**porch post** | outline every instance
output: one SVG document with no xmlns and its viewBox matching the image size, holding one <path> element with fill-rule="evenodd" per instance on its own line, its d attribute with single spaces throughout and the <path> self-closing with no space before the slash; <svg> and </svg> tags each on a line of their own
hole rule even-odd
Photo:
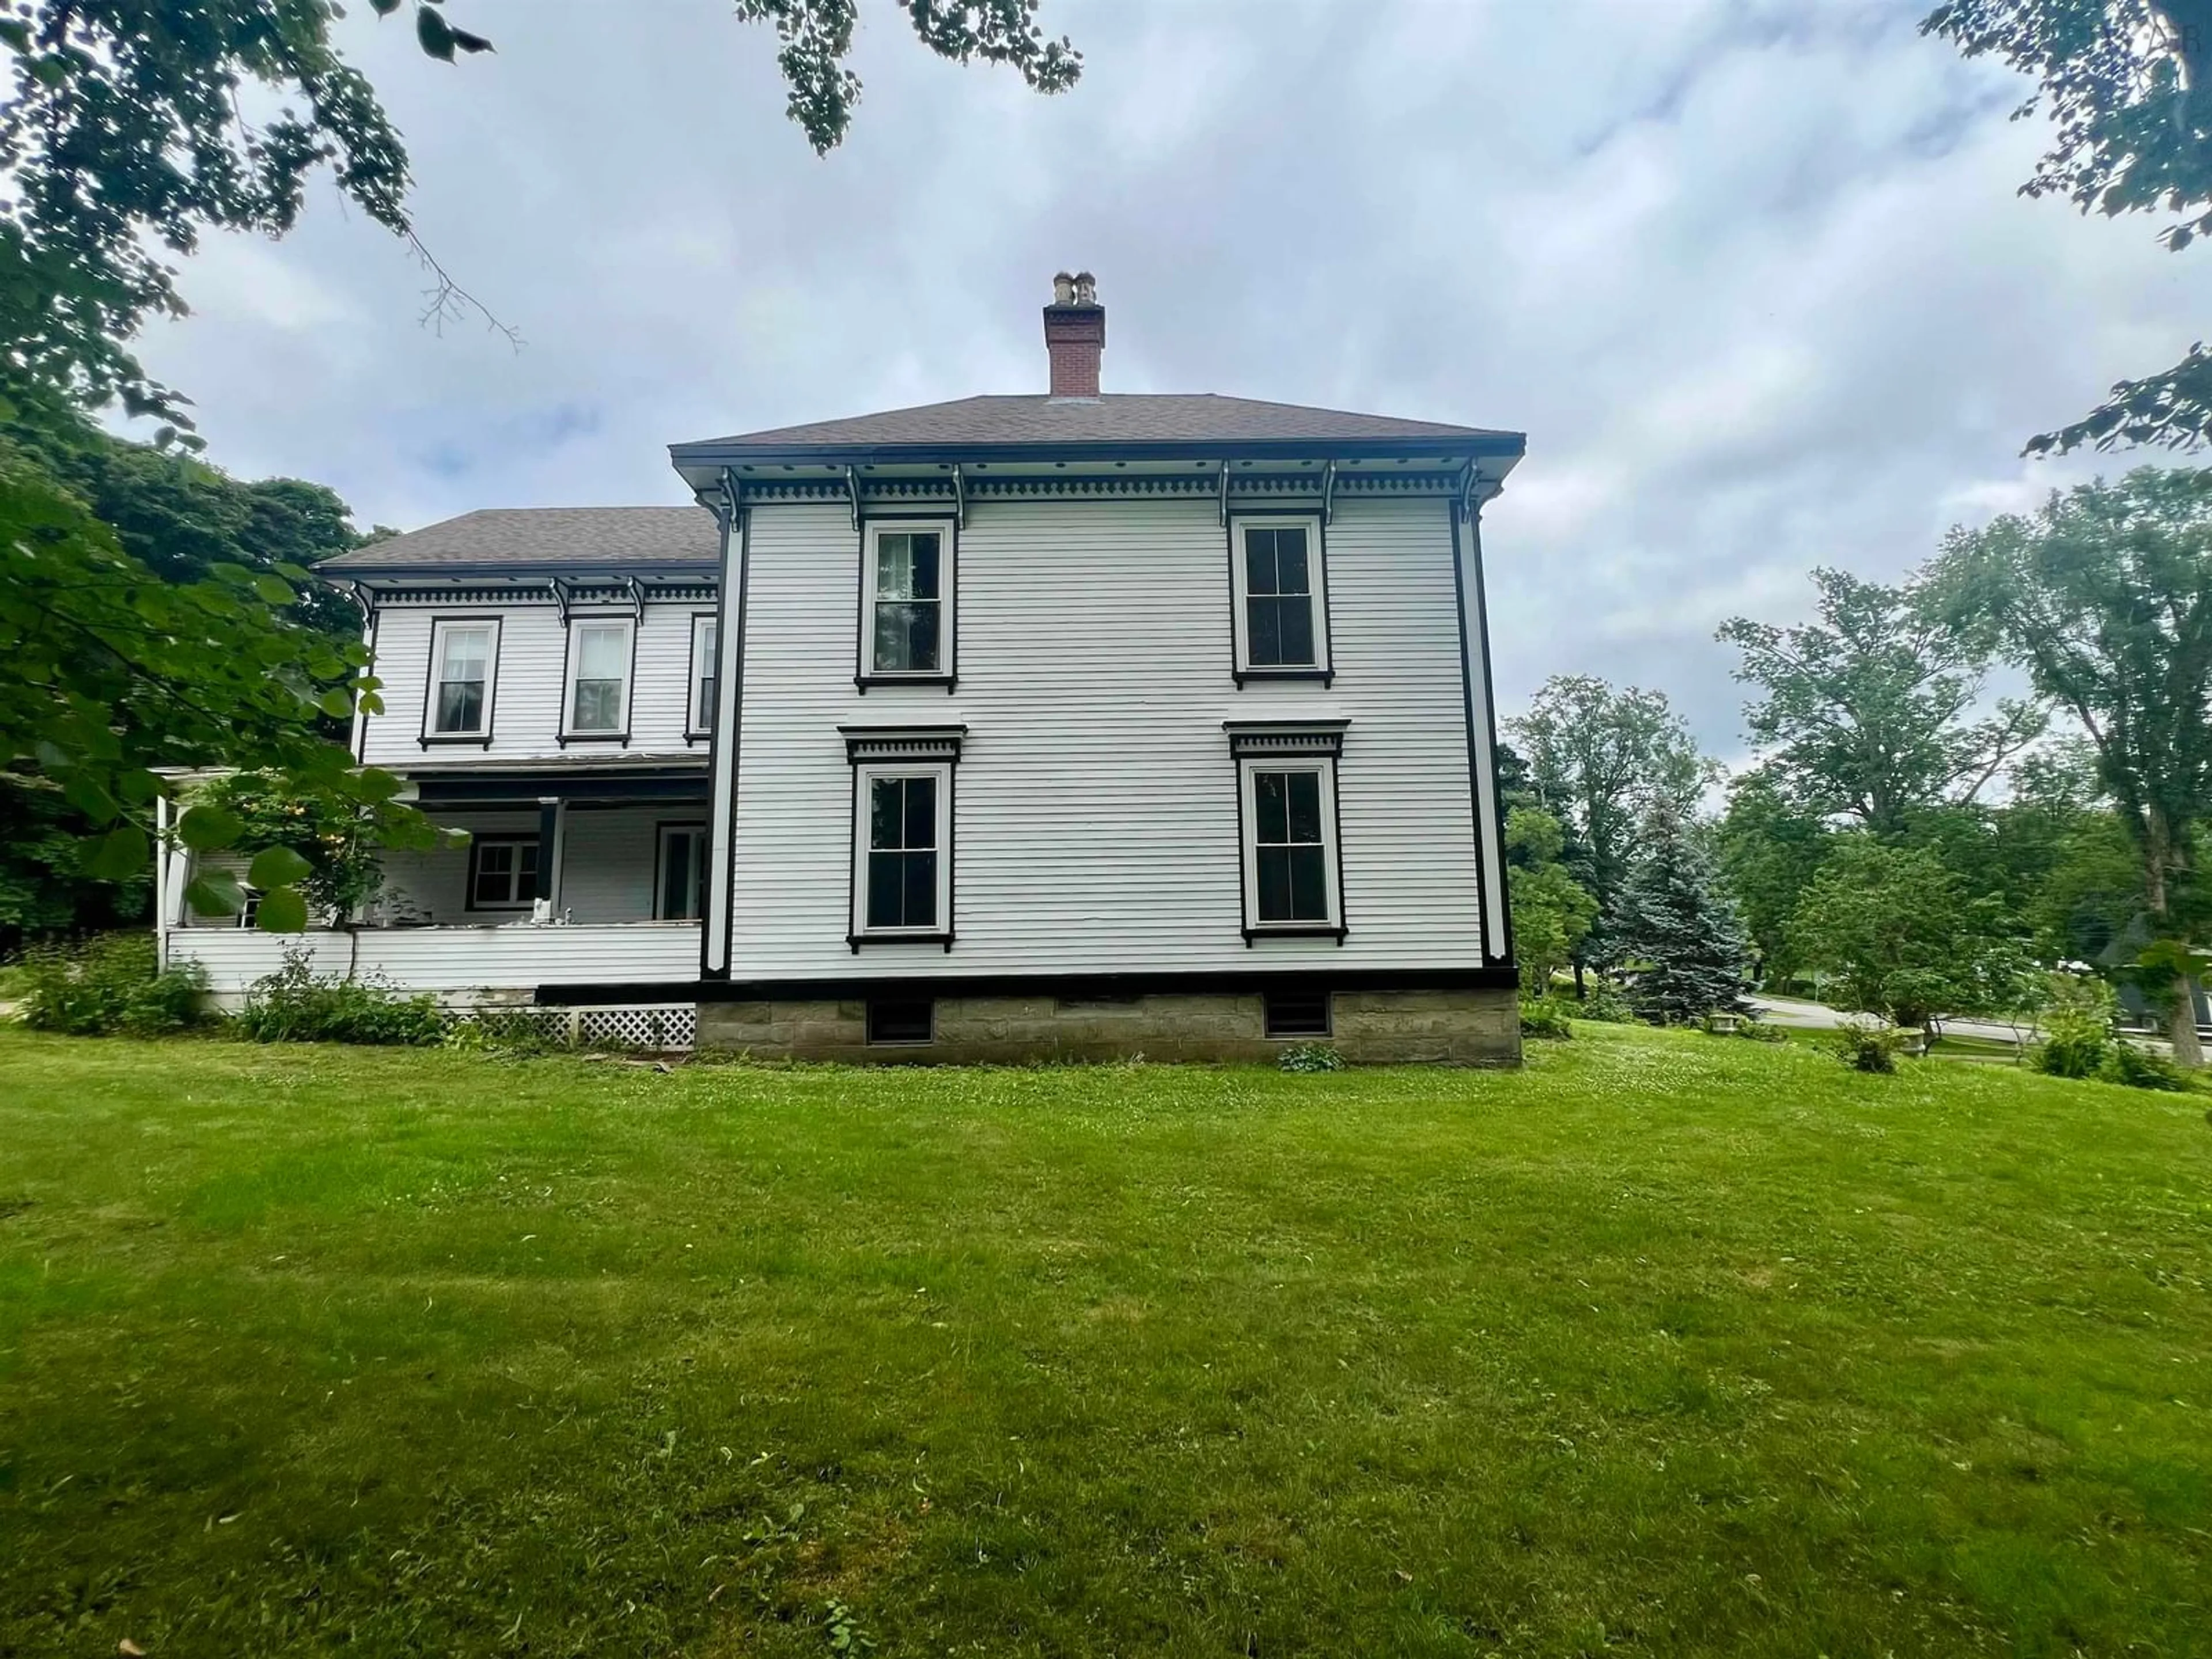
<svg viewBox="0 0 2212 1659">
<path fill-rule="evenodd" d="M 539 797 L 539 815 L 533 899 L 534 920 L 550 921 L 555 891 L 555 876 L 562 805 L 557 797 Z"/>
</svg>

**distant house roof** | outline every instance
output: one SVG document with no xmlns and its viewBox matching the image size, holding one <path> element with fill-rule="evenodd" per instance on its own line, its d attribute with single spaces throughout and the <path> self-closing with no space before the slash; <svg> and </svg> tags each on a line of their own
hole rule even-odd
<svg viewBox="0 0 2212 1659">
<path fill-rule="evenodd" d="M 1042 395 L 981 396 L 854 417 L 785 427 L 674 446 L 678 451 L 704 447 L 779 450 L 805 447 L 1008 446 L 1014 445 L 1376 441 L 1406 440 L 1460 441 L 1520 440 L 1517 433 L 1206 394 L 1108 394 L 1094 398 L 1056 398 Z"/>
<path fill-rule="evenodd" d="M 719 531 L 713 515 L 696 507 L 624 507 L 481 509 L 322 561 L 317 568 L 339 577 L 411 572 L 437 574 L 495 567 L 617 572 L 637 568 L 696 566 L 712 569 L 719 562 Z"/>
</svg>

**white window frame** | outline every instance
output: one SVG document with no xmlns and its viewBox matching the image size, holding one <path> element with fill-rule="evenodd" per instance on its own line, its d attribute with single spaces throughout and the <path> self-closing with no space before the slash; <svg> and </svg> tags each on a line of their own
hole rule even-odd
<svg viewBox="0 0 2212 1659">
<path fill-rule="evenodd" d="M 1329 638 L 1325 543 L 1319 515 L 1285 514 L 1231 516 L 1231 538 L 1236 671 L 1240 683 L 1246 678 L 1331 678 L 1333 675 Z M 1249 578 L 1246 539 L 1249 531 L 1303 528 L 1306 533 L 1309 553 L 1310 604 L 1315 660 L 1310 664 L 1254 664 L 1251 659 Z"/>
<path fill-rule="evenodd" d="M 871 519 L 865 521 L 860 574 L 858 678 L 862 684 L 951 683 L 955 678 L 955 611 L 957 599 L 957 523 L 952 518 Z M 882 669 L 875 664 L 875 615 L 878 604 L 878 545 L 883 535 L 919 532 L 935 534 L 939 538 L 939 661 L 932 669 Z"/>
<path fill-rule="evenodd" d="M 528 848 L 534 858 L 541 849 L 538 836 L 526 832 L 495 832 L 471 836 L 465 876 L 464 911 L 480 913 L 508 913 L 532 909 L 536 896 L 537 871 L 532 869 L 526 878 L 520 849 Z M 482 854 L 486 847 L 494 845 L 512 846 L 519 849 L 510 877 L 510 889 L 523 888 L 508 900 L 488 902 L 478 902 L 477 882 Z"/>
<path fill-rule="evenodd" d="M 688 702 L 685 726 L 687 737 L 700 738 L 712 736 L 716 712 L 714 705 L 720 694 L 717 648 L 720 614 L 699 611 L 692 615 L 690 659 L 687 686 Z M 715 688 L 712 699 L 702 696 L 702 688 L 711 681 Z"/>
<path fill-rule="evenodd" d="M 698 821 L 679 822 L 671 821 L 657 825 L 653 904 L 655 921 L 698 921 L 703 917 L 708 871 L 712 854 L 705 823 Z M 665 908 L 666 878 L 671 859 L 671 841 L 679 836 L 696 838 L 698 866 L 691 889 L 694 910 L 688 915 L 671 915 Z"/>
<path fill-rule="evenodd" d="M 433 620 L 422 735 L 423 742 L 489 742 L 492 737 L 501 629 L 500 619 L 495 617 L 438 617 Z M 437 721 L 448 637 L 456 631 L 482 631 L 489 634 L 482 717 L 479 725 L 472 728 L 439 729 Z"/>
<path fill-rule="evenodd" d="M 1343 914 L 1340 886 L 1341 857 L 1335 759 L 1329 756 L 1286 754 L 1249 756 L 1239 759 L 1244 925 L 1248 935 L 1342 933 Z M 1259 830 L 1256 779 L 1261 773 L 1313 772 L 1320 776 L 1319 805 L 1327 912 L 1324 917 L 1262 921 L 1259 904 Z"/>
<path fill-rule="evenodd" d="M 854 766 L 850 936 L 853 941 L 911 939 L 933 941 L 949 939 L 952 934 L 953 805 L 953 762 L 857 762 Z M 871 927 L 868 919 L 870 811 L 873 784 L 879 780 L 926 777 L 934 780 L 936 879 L 935 920 L 927 927 Z"/>
<path fill-rule="evenodd" d="M 560 727 L 563 738 L 626 742 L 629 732 L 635 665 L 636 619 L 625 614 L 573 615 L 568 625 Z M 624 645 L 624 663 L 622 695 L 617 720 L 611 728 L 580 728 L 574 724 L 575 693 L 581 664 L 580 630 L 589 628 L 617 628 L 622 629 Z"/>
</svg>

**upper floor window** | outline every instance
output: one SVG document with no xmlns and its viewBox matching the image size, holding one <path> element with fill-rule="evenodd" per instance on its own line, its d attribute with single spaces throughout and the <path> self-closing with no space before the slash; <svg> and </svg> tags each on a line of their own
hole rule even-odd
<svg viewBox="0 0 2212 1659">
<path fill-rule="evenodd" d="M 1321 526 L 1317 517 L 1265 516 L 1232 520 L 1237 678 L 1331 678 Z"/>
<path fill-rule="evenodd" d="M 426 703 L 425 738 L 489 738 L 500 625 L 494 618 L 439 619 L 432 624 L 431 682 Z"/>
<path fill-rule="evenodd" d="M 704 735 L 714 731 L 718 688 L 717 668 L 718 620 L 714 615 L 696 615 L 693 620 L 690 683 L 690 708 L 686 729 L 691 735 Z"/>
<path fill-rule="evenodd" d="M 627 730 L 633 623 L 627 617 L 579 617 L 572 623 L 569 644 L 565 735 L 623 737 Z"/>
<path fill-rule="evenodd" d="M 874 521 L 867 524 L 863 547 L 861 678 L 948 680 L 951 677 L 952 560 L 950 520 L 912 522 Z"/>
</svg>

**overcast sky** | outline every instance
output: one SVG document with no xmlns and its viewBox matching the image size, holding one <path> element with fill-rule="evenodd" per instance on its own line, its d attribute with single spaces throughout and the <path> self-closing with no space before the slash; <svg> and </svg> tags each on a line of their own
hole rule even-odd
<svg viewBox="0 0 2212 1659">
<path fill-rule="evenodd" d="M 2174 362 L 2212 318 L 2212 260 L 2160 251 L 2151 219 L 2110 222 L 2018 197 L 2046 129 L 2006 119 L 2027 83 L 1915 33 L 1916 5 L 1443 0 L 1336 5 L 1279 0 L 1046 0 L 1047 23 L 1075 37 L 1087 67 L 1073 93 L 1040 99 L 1006 73 L 930 58 L 887 0 L 860 0 L 863 99 L 850 140 L 820 160 L 784 116 L 770 32 L 736 23 L 723 0 L 450 0 L 455 21 L 495 38 L 498 53 L 447 67 L 421 57 L 406 27 L 358 5 L 340 32 L 410 142 L 419 230 L 445 264 L 526 341 L 417 325 L 418 274 L 392 240 L 324 191 L 288 240 L 216 240 L 183 273 L 196 314 L 147 341 L 149 367 L 197 398 L 213 458 L 241 475 L 294 474 L 334 485 L 368 522 L 414 527 L 478 507 L 681 501 L 667 442 L 973 394 L 1045 389 L 1039 309 L 1056 269 L 1091 269 L 1109 314 L 1107 391 L 1207 391 L 1527 431 L 1528 456 L 1485 518 L 1499 694 L 1510 710 L 1551 672 L 1585 672 L 1665 690 L 1716 753 L 1738 755 L 1741 695 L 1712 629 L 1731 613 L 1796 617 L 1817 562 L 1888 577 L 1929 556 L 1945 526 L 2030 504 L 2050 488 L 2129 461 L 2023 462 L 2022 441 L 2087 411 L 2111 381 Z"/>
</svg>

